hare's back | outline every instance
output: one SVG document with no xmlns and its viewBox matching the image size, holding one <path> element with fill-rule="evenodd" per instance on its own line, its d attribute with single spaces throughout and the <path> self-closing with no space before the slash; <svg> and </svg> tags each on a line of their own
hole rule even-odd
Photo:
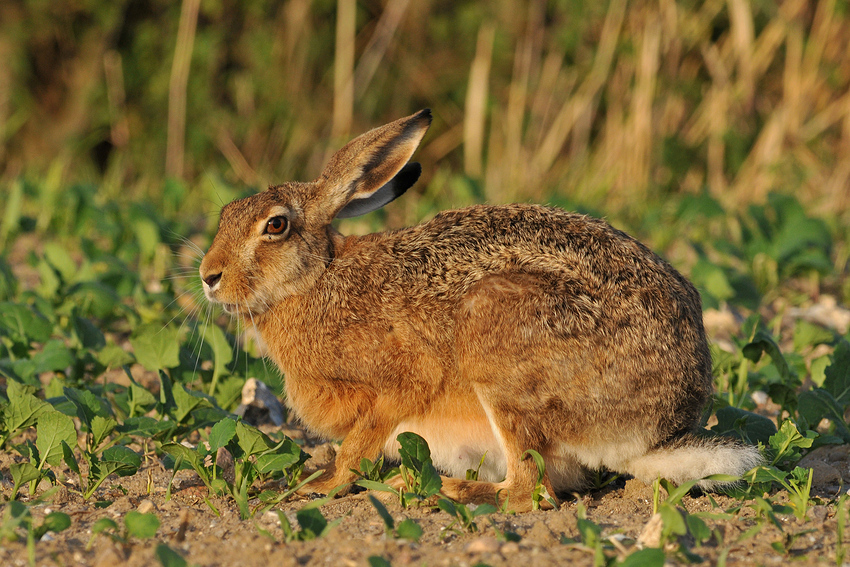
<svg viewBox="0 0 850 567">
<path fill-rule="evenodd" d="M 488 278 L 517 276 L 524 281 L 532 281 L 540 300 L 541 323 L 558 334 L 593 336 L 614 334 L 616 329 L 630 328 L 644 339 L 672 334 L 697 342 L 703 341 L 701 305 L 698 293 L 690 283 L 671 266 L 638 241 L 601 220 L 549 207 L 516 204 L 503 206 L 476 206 L 441 213 L 426 223 L 378 237 L 386 247 L 387 261 L 395 266 L 383 279 L 385 292 L 403 294 L 415 304 L 424 305 L 436 301 L 445 306 L 457 305 Z"/>
</svg>

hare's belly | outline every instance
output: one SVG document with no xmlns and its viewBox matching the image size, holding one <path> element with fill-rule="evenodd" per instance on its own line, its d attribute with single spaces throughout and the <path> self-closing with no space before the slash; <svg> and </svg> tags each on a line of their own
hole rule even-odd
<svg viewBox="0 0 850 567">
<path fill-rule="evenodd" d="M 440 471 L 452 477 L 465 478 L 465 474 L 468 469 L 478 469 L 483 455 L 484 459 L 479 471 L 479 479 L 494 482 L 504 480 L 506 473 L 505 457 L 500 445 L 493 432 L 489 422 L 484 414 L 469 416 L 451 416 L 433 413 L 426 418 L 405 421 L 399 425 L 385 442 L 384 453 L 388 458 L 399 459 L 397 436 L 404 432 L 412 432 L 418 434 L 428 442 L 433 463 Z"/>
</svg>

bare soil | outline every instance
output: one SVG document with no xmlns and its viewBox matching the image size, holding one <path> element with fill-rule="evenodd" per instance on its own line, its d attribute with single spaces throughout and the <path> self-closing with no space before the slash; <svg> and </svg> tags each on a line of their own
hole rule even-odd
<svg viewBox="0 0 850 567">
<path fill-rule="evenodd" d="M 32 506 L 36 526 L 44 515 L 57 509 L 71 515 L 72 527 L 57 534 L 50 533 L 35 545 L 37 565 L 147 566 L 160 564 L 154 550 L 161 541 L 196 565 L 282 566 L 299 565 L 368 565 L 369 556 L 381 556 L 394 566 L 553 565 L 593 565 L 593 551 L 566 540 L 578 540 L 576 499 L 564 503 L 560 509 L 516 514 L 494 514 L 477 519 L 478 531 L 471 533 L 446 530 L 451 521 L 447 513 L 426 507 L 403 509 L 397 504 L 387 504 L 397 522 L 411 517 L 425 532 L 417 544 L 385 535 L 384 525 L 364 492 L 334 499 L 320 508 L 328 520 L 342 518 L 342 522 L 323 538 L 310 541 L 285 543 L 276 512 L 257 513 L 254 518 L 242 521 L 231 498 L 211 498 L 193 471 L 178 472 L 170 501 L 164 495 L 171 474 L 152 455 L 135 476 L 109 479 L 90 501 L 84 501 L 71 485 L 62 487 L 50 502 Z M 836 564 L 836 498 L 850 473 L 850 446 L 832 446 L 813 451 L 803 464 L 815 468 L 814 501 L 804 521 L 792 515 L 778 516 L 782 529 L 758 517 L 746 504 L 734 520 L 707 522 L 722 535 L 722 543 L 714 539 L 699 547 L 686 537 L 680 540 L 691 552 L 704 559 L 703 564 L 715 565 L 725 552 L 730 565 Z M 618 479 L 603 489 L 580 496 L 590 520 L 603 527 L 603 537 L 611 537 L 625 552 L 636 549 L 634 542 L 646 531 L 652 515 L 652 488 L 636 480 Z M 88 549 L 92 524 L 101 517 L 113 518 L 120 526 L 127 511 L 138 509 L 155 512 L 162 523 L 153 541 L 132 539 L 126 545 L 99 534 Z M 681 507 L 688 512 L 720 511 L 743 504 L 730 497 L 716 494 L 686 496 Z M 28 565 L 25 541 L 0 543 L 0 566 Z M 0 471 L 4 501 L 11 494 L 8 467 L 15 457 L 0 454 Z M 295 526 L 295 512 L 311 500 L 303 496 L 280 505 Z M 519 542 L 503 541 L 498 533 L 508 530 L 522 536 Z M 673 551 L 669 546 L 668 564 L 686 564 L 686 559 Z M 783 501 L 787 495 L 780 492 L 769 495 L 775 501 Z M 316 454 L 333 453 L 322 446 L 310 449 Z M 757 525 L 763 526 L 755 535 L 744 535 Z M 218 513 L 204 502 L 207 497 Z M 18 496 L 27 499 L 26 489 Z"/>
</svg>

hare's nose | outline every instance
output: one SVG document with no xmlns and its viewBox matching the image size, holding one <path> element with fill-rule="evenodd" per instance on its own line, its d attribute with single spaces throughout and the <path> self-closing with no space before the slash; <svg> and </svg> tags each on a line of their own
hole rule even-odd
<svg viewBox="0 0 850 567">
<path fill-rule="evenodd" d="M 220 271 L 219 273 L 211 274 L 205 277 L 203 277 L 203 281 L 206 283 L 209 288 L 212 288 L 220 281 L 222 274 Z"/>
</svg>

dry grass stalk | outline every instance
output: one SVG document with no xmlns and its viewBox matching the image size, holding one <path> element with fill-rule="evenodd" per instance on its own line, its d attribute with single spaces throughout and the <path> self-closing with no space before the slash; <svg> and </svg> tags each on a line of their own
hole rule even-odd
<svg viewBox="0 0 850 567">
<path fill-rule="evenodd" d="M 166 165 L 166 175 L 176 178 L 182 178 L 184 167 L 185 123 L 186 125 L 186 94 L 190 65 L 194 44 L 200 0 L 184 0 L 182 5 L 177 37 L 169 85 L 169 96 L 167 134 Z"/>
<path fill-rule="evenodd" d="M 354 72 L 355 50 L 356 12 L 356 0 L 338 0 L 337 5 L 336 38 L 334 66 L 334 93 L 332 137 L 336 139 L 347 137 L 351 129 L 354 100 Z"/>
<path fill-rule="evenodd" d="M 471 65 L 466 97 L 463 123 L 464 169 L 467 175 L 478 176 L 482 174 L 482 156 L 485 131 L 486 110 L 489 87 L 489 76 L 495 32 L 495 26 L 491 23 L 484 23 L 479 29 L 477 39 L 475 55 Z"/>
</svg>

